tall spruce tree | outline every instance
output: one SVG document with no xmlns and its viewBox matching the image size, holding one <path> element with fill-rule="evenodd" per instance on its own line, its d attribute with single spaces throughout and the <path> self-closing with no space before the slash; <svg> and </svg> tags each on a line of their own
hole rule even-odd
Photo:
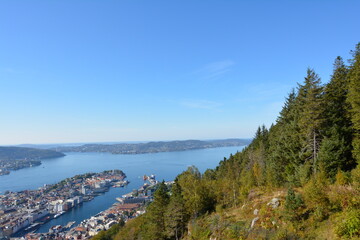
<svg viewBox="0 0 360 240">
<path fill-rule="evenodd" d="M 338 169 L 345 170 L 350 170 L 355 167 L 355 162 L 352 157 L 352 149 L 351 145 L 352 137 L 352 131 L 349 111 L 351 107 L 349 103 L 346 101 L 349 84 L 348 77 L 348 69 L 345 65 L 341 57 L 337 57 L 334 63 L 334 70 L 330 82 L 326 85 L 324 93 L 324 107 L 325 109 L 324 114 L 326 118 L 324 126 L 324 135 L 325 135 L 320 148 L 319 157 L 326 171 L 328 177 L 334 178 Z"/>
<path fill-rule="evenodd" d="M 298 98 L 299 108 L 299 124 L 300 130 L 302 137 L 303 143 L 302 154 L 305 161 L 308 162 L 310 159 L 312 162 L 312 169 L 315 174 L 317 170 L 317 161 L 321 138 L 321 127 L 324 121 L 323 110 L 323 101 L 322 94 L 323 88 L 321 85 L 321 81 L 317 74 L 312 69 L 308 69 L 303 86 L 299 84 Z"/>
<path fill-rule="evenodd" d="M 270 129 L 269 140 L 269 147 L 267 160 L 267 177 L 268 185 L 276 186 L 280 186 L 287 181 L 296 185 L 296 169 L 299 164 L 301 164 L 299 154 L 301 147 L 299 138 L 298 115 L 298 110 L 296 106 L 297 102 L 295 90 L 292 90 L 287 98 L 286 98 L 284 106 L 281 111 L 276 124 Z"/>
<path fill-rule="evenodd" d="M 176 180 L 172 187 L 170 201 L 167 208 L 165 215 L 165 222 L 166 234 L 168 239 L 174 239 L 176 240 L 181 239 L 186 229 L 186 225 L 189 217 L 185 208 L 184 198 L 183 200 L 181 188 Z"/>
<path fill-rule="evenodd" d="M 360 43 L 358 43 L 354 52 L 353 50 L 353 60 L 352 58 L 348 77 L 349 75 L 349 87 L 348 100 L 352 107 L 351 112 L 351 119 L 353 126 L 354 134 L 353 143 L 352 141 L 353 149 L 353 155 L 359 164 L 360 162 Z"/>
<path fill-rule="evenodd" d="M 146 221 L 142 229 L 142 235 L 144 239 L 151 240 L 161 240 L 166 239 L 165 228 L 165 213 L 167 206 L 169 202 L 169 197 L 167 187 L 164 182 L 160 183 L 158 188 L 154 194 L 154 200 L 147 209 L 145 217 Z"/>
</svg>

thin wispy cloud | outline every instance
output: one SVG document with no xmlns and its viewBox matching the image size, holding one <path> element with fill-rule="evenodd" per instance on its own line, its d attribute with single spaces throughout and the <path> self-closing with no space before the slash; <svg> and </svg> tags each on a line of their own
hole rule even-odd
<svg viewBox="0 0 360 240">
<path fill-rule="evenodd" d="M 214 79 L 219 77 L 229 72 L 235 64 L 236 63 L 230 60 L 225 60 L 223 61 L 214 62 L 209 64 L 208 64 L 201 68 L 195 71 L 194 74 L 199 75 L 204 79 Z"/>
<path fill-rule="evenodd" d="M 221 105 L 222 107 L 222 104 L 217 102 L 205 100 L 184 100 L 180 102 L 180 105 L 187 108 L 196 109 L 200 109 L 217 110 Z"/>
</svg>

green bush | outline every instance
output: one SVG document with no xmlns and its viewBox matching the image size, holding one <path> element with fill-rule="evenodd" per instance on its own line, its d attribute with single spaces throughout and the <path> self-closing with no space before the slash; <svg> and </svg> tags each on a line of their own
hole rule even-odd
<svg viewBox="0 0 360 240">
<path fill-rule="evenodd" d="M 340 215 L 338 219 L 338 223 L 336 226 L 335 231 L 338 236 L 353 237 L 360 236 L 360 210 L 351 209 L 353 210 L 348 210 L 344 212 Z"/>
<path fill-rule="evenodd" d="M 351 171 L 351 175 L 353 187 L 358 191 L 360 191 L 360 163 L 356 168 Z"/>
<path fill-rule="evenodd" d="M 299 237 L 293 232 L 286 228 L 279 228 L 281 229 L 277 230 L 275 234 L 271 237 L 269 238 L 272 240 L 288 240 L 299 239 Z"/>
<path fill-rule="evenodd" d="M 328 195 L 330 202 L 333 211 L 339 211 L 344 210 L 348 208 L 358 208 L 360 207 L 360 203 L 359 192 L 352 188 L 353 187 L 337 185 L 332 185 L 334 186 L 330 186 L 330 190 L 328 191 Z"/>
<path fill-rule="evenodd" d="M 285 215 L 287 219 L 291 221 L 295 220 L 299 220 L 301 215 L 300 211 L 300 208 L 304 207 L 304 203 L 302 198 L 300 194 L 295 194 L 294 190 L 291 188 L 289 188 L 287 194 L 285 202 Z"/>
<path fill-rule="evenodd" d="M 246 236 L 248 231 L 248 227 L 245 221 L 239 221 L 229 226 L 228 231 L 228 236 L 232 239 L 244 239 Z"/>
</svg>

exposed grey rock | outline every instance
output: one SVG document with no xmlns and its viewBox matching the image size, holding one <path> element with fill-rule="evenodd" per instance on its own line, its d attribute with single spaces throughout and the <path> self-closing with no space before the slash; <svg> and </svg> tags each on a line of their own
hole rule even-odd
<svg viewBox="0 0 360 240">
<path fill-rule="evenodd" d="M 258 222 L 259 218 L 260 217 L 257 217 L 252 220 L 250 228 L 252 229 L 254 226 L 257 220 Z"/>
<path fill-rule="evenodd" d="M 253 213 L 254 215 L 258 215 L 259 214 L 259 210 L 257 209 L 255 209 Z"/>
<path fill-rule="evenodd" d="M 267 202 L 267 206 L 269 206 L 273 208 L 274 209 L 276 209 L 278 206 L 279 208 L 280 202 L 278 198 L 273 198 L 268 204 Z"/>
</svg>

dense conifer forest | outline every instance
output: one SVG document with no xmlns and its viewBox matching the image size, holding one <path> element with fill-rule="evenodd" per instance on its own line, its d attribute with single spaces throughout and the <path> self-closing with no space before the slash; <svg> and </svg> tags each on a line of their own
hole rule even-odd
<svg viewBox="0 0 360 240">
<path fill-rule="evenodd" d="M 153 203 L 148 206 L 146 214 L 129 221 L 123 226 L 116 226 L 109 232 L 102 232 L 93 239 L 142 239 L 146 240 L 177 239 L 354 239 L 360 238 L 360 164 L 360 89 L 360 42 L 356 47 L 348 64 L 340 56 L 335 59 L 333 73 L 327 84 L 323 84 L 314 69 L 308 69 L 304 79 L 288 96 L 275 124 L 267 128 L 263 126 L 259 127 L 252 142 L 243 151 L 224 159 L 216 169 L 209 169 L 202 175 L 194 166 L 178 175 L 171 189 L 167 189 L 166 184 L 161 184 L 155 194 Z"/>
</svg>

